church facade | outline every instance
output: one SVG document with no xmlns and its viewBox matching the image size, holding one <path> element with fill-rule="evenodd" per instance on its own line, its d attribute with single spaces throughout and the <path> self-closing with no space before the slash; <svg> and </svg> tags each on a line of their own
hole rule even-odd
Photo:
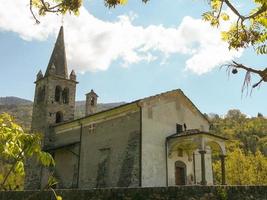
<svg viewBox="0 0 267 200">
<path fill-rule="evenodd" d="M 184 185 L 213 185 L 212 160 L 211 154 L 215 151 L 220 154 L 222 165 L 222 184 L 225 184 L 224 158 L 226 154 L 225 143 L 225 138 L 209 133 L 210 124 L 205 117 L 180 89 L 170 91 L 142 99 L 100 112 L 96 112 L 97 101 L 98 95 L 92 90 L 86 96 L 86 116 L 74 120 L 75 96 L 77 82 L 75 72 L 68 73 L 64 41 L 63 27 L 61 27 L 57 40 L 46 71 L 44 76 L 41 71 L 37 74 L 32 123 L 32 131 L 44 133 L 43 149 L 53 155 L 56 165 L 54 169 L 48 169 L 41 167 L 34 161 L 29 161 L 26 167 L 25 189 L 40 189 L 46 185 L 49 174 L 53 174 L 58 180 L 57 188 L 93 188 L 116 187 L 150 187 Z"/>
</svg>

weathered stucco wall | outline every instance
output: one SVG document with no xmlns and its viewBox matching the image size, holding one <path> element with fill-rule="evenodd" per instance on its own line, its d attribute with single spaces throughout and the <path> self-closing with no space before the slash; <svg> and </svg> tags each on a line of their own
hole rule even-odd
<svg viewBox="0 0 267 200">
<path fill-rule="evenodd" d="M 93 121 L 88 124 L 84 123 L 83 125 L 81 145 L 82 146 L 79 178 L 80 176 L 79 188 L 120 187 L 135 187 L 139 186 L 140 168 L 140 108 L 136 110 L 130 111 L 117 116 L 100 121 Z"/>
<path fill-rule="evenodd" d="M 267 200 L 267 186 L 228 186 L 224 187 L 216 186 L 184 186 L 182 187 L 146 188 L 120 188 L 85 190 L 57 190 L 56 192 L 63 197 L 63 200 L 121 200 L 167 200 L 165 199 L 172 200 L 176 199 L 183 200 Z M 51 191 L 29 191 L 25 192 L 21 191 L 22 192 L 0 192 L 0 200 L 53 200 L 55 199 Z"/>
<path fill-rule="evenodd" d="M 178 93 L 170 93 L 172 94 L 162 95 L 154 98 L 150 100 L 144 101 L 142 105 L 142 187 L 148 187 L 167 186 L 166 171 L 166 152 L 165 145 L 166 137 L 176 133 L 176 123 L 182 124 L 186 123 L 188 129 L 198 129 L 204 131 L 209 131 L 209 123 L 192 105 L 184 96 Z M 168 176 L 174 176 L 173 170 L 170 165 L 170 172 Z M 200 165 L 200 162 L 195 163 Z M 170 183 L 173 183 L 172 179 Z M 207 176 L 211 174 L 210 172 Z M 207 165 L 209 164 L 207 161 Z"/>
<path fill-rule="evenodd" d="M 78 180 L 78 171 L 79 149 L 79 145 L 71 145 L 73 146 L 66 147 L 55 151 L 54 156 L 56 164 L 55 171 L 55 176 L 59 182 L 58 187 L 59 188 L 77 188 Z"/>
</svg>

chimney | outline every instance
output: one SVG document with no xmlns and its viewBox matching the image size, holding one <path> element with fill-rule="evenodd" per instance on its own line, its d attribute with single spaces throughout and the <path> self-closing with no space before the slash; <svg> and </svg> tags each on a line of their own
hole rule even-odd
<svg viewBox="0 0 267 200">
<path fill-rule="evenodd" d="M 93 89 L 88 93 L 86 95 L 86 102 L 85 115 L 87 116 L 95 113 L 97 108 L 97 100 L 98 96 L 93 90 Z"/>
</svg>

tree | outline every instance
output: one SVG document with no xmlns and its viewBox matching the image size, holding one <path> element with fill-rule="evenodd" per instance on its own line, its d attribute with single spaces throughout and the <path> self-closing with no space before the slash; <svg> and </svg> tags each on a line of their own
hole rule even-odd
<svg viewBox="0 0 267 200">
<path fill-rule="evenodd" d="M 252 153 L 246 154 L 240 149 L 238 148 L 233 151 L 228 153 L 226 160 L 226 178 L 227 184 L 232 185 L 266 185 L 267 183 L 267 172 L 266 174 L 267 166 L 267 158 L 263 156 L 263 154 L 259 151 L 257 151 L 255 155 L 251 154 Z M 220 184 L 221 176 L 221 162 L 216 160 L 213 164 L 213 169 L 215 177 L 215 182 L 216 184 Z"/>
<path fill-rule="evenodd" d="M 12 117 L 6 113 L 0 114 L 0 190 L 8 190 L 23 189 L 23 179 L 25 172 L 24 168 L 24 164 L 27 158 L 35 157 L 42 165 L 47 166 L 54 166 L 54 161 L 52 157 L 49 153 L 42 151 L 41 146 L 41 141 L 42 137 L 38 134 L 33 134 L 25 133 L 21 127 L 18 124 L 14 123 Z"/>
<path fill-rule="evenodd" d="M 230 142 L 227 143 L 227 147 L 228 151 L 232 151 L 238 148 L 242 149 L 245 154 L 250 152 L 254 154 L 259 150 L 267 157 L 267 119 L 263 117 L 254 117 L 250 118 L 236 109 L 233 109 L 228 111 L 224 118 L 218 117 L 220 118 L 209 118 L 210 122 L 212 123 L 211 130 L 212 133 L 220 135 L 229 138 Z"/>
<path fill-rule="evenodd" d="M 238 50 L 243 48 L 247 48 L 252 46 L 257 54 L 267 54 L 267 0 L 251 0 L 251 3 L 255 3 L 255 8 L 250 10 L 250 12 L 244 14 L 233 4 L 231 0 L 208 0 L 210 7 L 210 11 L 203 13 L 203 19 L 210 22 L 211 26 L 219 26 L 221 21 L 225 21 L 234 20 L 223 10 L 228 7 L 234 14 L 237 20 L 233 22 L 230 28 L 226 31 L 222 33 L 222 39 L 229 43 L 229 49 L 234 49 Z M 39 15 L 44 15 L 50 12 L 65 14 L 66 12 L 73 13 L 77 15 L 82 4 L 82 0 L 30 0 L 30 9 L 37 23 L 39 22 L 34 13 L 32 8 L 34 7 L 39 10 Z M 251 73 L 258 75 L 260 79 L 251 87 L 254 88 L 258 86 L 263 82 L 267 82 L 267 67 L 262 66 L 258 68 L 244 65 L 244 64 L 233 61 L 230 63 L 225 64 L 228 70 L 235 74 L 241 69 L 246 71 L 243 87 L 242 91 L 250 86 L 251 77 Z M 104 0 L 105 5 L 110 8 L 120 5 L 126 4 L 128 0 Z M 146 3 L 150 0 L 141 0 L 142 2 Z"/>
</svg>

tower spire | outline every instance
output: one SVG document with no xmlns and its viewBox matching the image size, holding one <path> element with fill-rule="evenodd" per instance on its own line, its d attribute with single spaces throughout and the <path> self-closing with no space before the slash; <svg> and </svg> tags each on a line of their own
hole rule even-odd
<svg viewBox="0 0 267 200">
<path fill-rule="evenodd" d="M 55 73 L 55 75 L 60 76 L 64 78 L 68 78 L 67 62 L 65 49 L 64 36 L 64 30 L 62 25 L 60 28 L 60 29 L 55 45 L 46 70 L 45 76 L 48 76 L 50 73 L 51 75 L 50 70 L 52 70 L 52 73 Z"/>
</svg>

